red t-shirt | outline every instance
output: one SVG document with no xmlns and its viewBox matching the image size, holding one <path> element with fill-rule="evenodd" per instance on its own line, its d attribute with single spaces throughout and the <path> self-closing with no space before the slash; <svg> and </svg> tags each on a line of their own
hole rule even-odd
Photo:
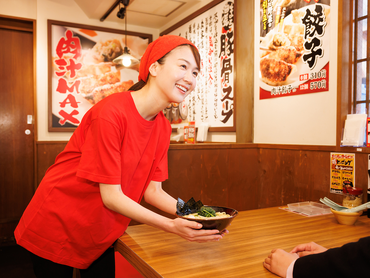
<svg viewBox="0 0 370 278">
<path fill-rule="evenodd" d="M 97 103 L 86 114 L 65 148 L 57 157 L 54 165 L 50 167 L 23 215 L 15 231 L 17 243 L 37 255 L 52 261 L 81 269 L 86 268 L 95 260 L 123 234 L 131 220 L 105 207 L 102 201 L 99 188 L 99 183 L 120 184 L 125 195 L 139 203 L 150 181 L 164 181 L 168 177 L 167 154 L 171 132 L 171 126 L 161 111 L 156 117 L 154 121 L 147 121 L 141 117 L 136 108 L 130 92 L 123 92 L 114 94 Z"/>
</svg>

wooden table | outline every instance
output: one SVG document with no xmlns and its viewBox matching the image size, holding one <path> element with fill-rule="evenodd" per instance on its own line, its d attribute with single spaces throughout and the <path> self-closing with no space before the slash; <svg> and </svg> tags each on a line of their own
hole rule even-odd
<svg viewBox="0 0 370 278">
<path fill-rule="evenodd" d="M 239 214 L 227 229 L 231 232 L 218 242 L 202 243 L 191 243 L 173 234 L 166 233 L 161 230 L 145 225 L 130 226 L 124 235 L 118 239 L 115 245 L 116 250 L 126 258 L 144 277 L 197 277 L 250 277 L 277 277 L 264 268 L 262 263 L 272 249 L 279 248 L 289 251 L 295 246 L 302 243 L 313 241 L 328 248 L 340 246 L 351 241 L 357 241 L 360 237 L 370 236 L 370 219 L 365 216 L 361 216 L 354 226 L 339 225 L 332 214 L 312 217 L 307 217 L 275 207 L 270 208 L 238 212 Z"/>
</svg>

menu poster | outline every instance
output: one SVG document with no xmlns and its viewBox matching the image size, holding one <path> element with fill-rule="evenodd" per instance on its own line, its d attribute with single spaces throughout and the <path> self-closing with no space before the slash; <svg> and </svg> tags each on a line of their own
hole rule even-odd
<svg viewBox="0 0 370 278">
<path fill-rule="evenodd" d="M 209 127 L 214 131 L 235 131 L 234 118 L 234 90 L 233 86 L 234 74 L 234 1 L 223 1 L 177 28 L 167 33 L 182 36 L 188 39 L 196 45 L 201 55 L 201 71 L 197 79 L 197 84 L 195 90 L 180 104 L 175 103 L 166 108 L 165 115 L 170 121 L 173 128 L 189 125 L 187 123 L 194 120 L 197 127 L 202 123 L 208 123 Z"/>
<path fill-rule="evenodd" d="M 331 165 L 330 169 L 331 173 L 330 184 L 330 193 L 342 194 L 343 190 L 343 183 L 351 183 L 354 187 L 355 173 L 355 154 L 343 153 L 331 153 Z"/>
<path fill-rule="evenodd" d="M 260 9 L 259 75 L 260 99 L 269 99 L 273 98 L 329 91 L 329 74 L 330 34 L 331 28 L 330 21 L 331 15 L 330 4 L 330 0 L 261 0 Z"/>
<path fill-rule="evenodd" d="M 49 131 L 74 131 L 81 121 L 85 113 L 94 105 L 107 96 L 114 93 L 128 90 L 138 79 L 139 64 L 129 68 L 125 68 L 121 65 L 113 63 L 114 59 L 122 54 L 125 46 L 125 31 L 81 25 L 48 20 L 49 67 Z M 127 32 L 127 45 L 131 55 L 139 60 L 152 40 L 152 35 Z"/>
</svg>

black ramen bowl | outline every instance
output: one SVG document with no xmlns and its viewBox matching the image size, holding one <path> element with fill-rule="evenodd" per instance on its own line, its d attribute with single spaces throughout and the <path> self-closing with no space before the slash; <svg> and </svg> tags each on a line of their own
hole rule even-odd
<svg viewBox="0 0 370 278">
<path fill-rule="evenodd" d="M 177 216 L 183 219 L 197 222 L 203 225 L 202 229 L 210 230 L 213 229 L 217 229 L 220 231 L 224 230 L 227 226 L 228 227 L 233 220 L 238 214 L 238 211 L 234 209 L 230 208 L 215 206 L 209 206 L 217 212 L 225 212 L 225 213 L 230 215 L 230 217 L 224 218 L 215 219 L 212 217 L 206 219 L 188 218 L 185 216 L 181 216 L 176 213 Z"/>
</svg>

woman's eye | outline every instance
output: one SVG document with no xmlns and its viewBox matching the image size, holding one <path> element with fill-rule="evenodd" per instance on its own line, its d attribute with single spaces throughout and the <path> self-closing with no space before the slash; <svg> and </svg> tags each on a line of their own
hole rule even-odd
<svg viewBox="0 0 370 278">
<path fill-rule="evenodd" d="M 193 76 L 196 77 L 198 76 L 198 72 L 193 72 Z"/>
<path fill-rule="evenodd" d="M 179 66 L 182 67 L 184 69 L 188 68 L 185 66 L 187 65 L 183 65 Z"/>
</svg>

